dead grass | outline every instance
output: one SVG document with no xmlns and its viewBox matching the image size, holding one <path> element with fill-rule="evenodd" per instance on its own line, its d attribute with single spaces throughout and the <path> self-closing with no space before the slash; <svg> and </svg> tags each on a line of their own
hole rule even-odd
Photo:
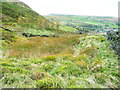
<svg viewBox="0 0 120 90">
<path fill-rule="evenodd" d="M 6 53 L 5 56 L 10 57 L 16 57 L 20 58 L 23 57 L 30 57 L 28 58 L 35 57 L 45 57 L 47 56 L 61 54 L 61 53 L 64 54 L 72 54 L 73 52 L 73 46 L 74 46 L 79 43 L 79 41 L 80 35 L 72 35 L 74 36 L 70 35 L 72 36 L 55 37 L 30 37 L 26 39 L 18 40 L 16 42 L 12 42 L 10 45 L 9 47 L 8 45 L 9 49 L 4 53 Z"/>
</svg>

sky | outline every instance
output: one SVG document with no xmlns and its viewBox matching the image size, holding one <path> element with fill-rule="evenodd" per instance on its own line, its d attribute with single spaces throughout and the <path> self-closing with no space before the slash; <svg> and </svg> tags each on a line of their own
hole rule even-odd
<svg viewBox="0 0 120 90">
<path fill-rule="evenodd" d="M 118 3 L 120 0 L 19 0 L 21 1 L 28 5 L 30 7 L 35 11 L 41 15 L 56 14 L 61 14 L 76 15 L 86 15 L 90 16 L 88 15 L 93 16 L 109 16 L 118 17 Z"/>
</svg>

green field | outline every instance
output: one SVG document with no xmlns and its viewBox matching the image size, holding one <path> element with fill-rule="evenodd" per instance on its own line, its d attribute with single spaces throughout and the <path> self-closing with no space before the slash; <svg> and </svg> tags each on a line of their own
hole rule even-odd
<svg viewBox="0 0 120 90">
<path fill-rule="evenodd" d="M 78 30 L 78 31 L 82 31 L 87 30 L 90 32 L 94 31 L 98 32 L 103 31 L 105 32 L 106 29 L 117 29 L 118 27 L 117 21 L 118 21 L 116 17 L 107 17 L 93 16 L 87 16 L 73 15 L 66 15 L 56 14 L 52 14 L 44 17 L 46 17 L 46 18 L 50 20 L 51 16 L 52 18 L 53 16 L 55 21 L 56 19 L 60 21 L 58 22 L 60 22 L 62 26 L 66 27 L 67 26 L 72 27 Z"/>
</svg>

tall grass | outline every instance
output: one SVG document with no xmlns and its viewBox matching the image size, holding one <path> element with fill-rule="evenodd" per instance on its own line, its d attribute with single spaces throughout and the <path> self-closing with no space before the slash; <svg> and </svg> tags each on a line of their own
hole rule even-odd
<svg viewBox="0 0 120 90">
<path fill-rule="evenodd" d="M 67 37 L 67 36 L 65 37 L 58 37 L 56 38 L 52 37 L 46 38 L 48 37 L 34 37 L 25 39 L 21 39 L 21 41 L 19 38 L 16 42 L 12 42 L 8 47 L 10 48 L 6 51 L 5 52 L 5 56 L 10 57 L 21 57 L 19 58 L 26 57 L 30 57 L 28 58 L 35 57 L 40 57 L 45 56 L 54 55 L 62 53 L 67 54 L 72 54 L 73 52 L 73 46 L 77 43 L 79 42 L 79 37 L 81 36 L 73 36 Z"/>
</svg>

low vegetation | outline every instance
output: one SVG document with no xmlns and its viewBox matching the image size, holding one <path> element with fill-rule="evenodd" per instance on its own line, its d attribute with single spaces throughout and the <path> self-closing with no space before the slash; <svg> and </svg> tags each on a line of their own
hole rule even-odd
<svg viewBox="0 0 120 90">
<path fill-rule="evenodd" d="M 54 33 L 49 30 L 44 30 L 46 29 L 38 30 L 30 29 L 26 31 L 25 32 L 25 33 L 35 35 L 54 35 Z"/>
<path fill-rule="evenodd" d="M 114 53 L 114 51 L 109 48 L 109 42 L 107 42 L 105 37 L 100 35 L 96 35 L 86 34 L 88 35 L 74 36 L 76 35 L 69 37 L 55 37 L 57 38 L 49 37 L 50 38 L 42 37 L 36 37 L 24 38 L 16 41 L 8 45 L 9 49 L 6 50 L 0 63 L 2 67 L 1 69 L 2 75 L 2 85 L 5 89 L 7 87 L 11 88 L 16 87 L 33 88 L 37 87 L 42 88 L 118 88 L 119 79 L 118 68 L 118 64 L 117 57 Z"/>
<path fill-rule="evenodd" d="M 5 53 L 5 56 L 10 57 L 20 57 L 20 59 L 22 54 L 22 57 L 27 57 L 31 58 L 32 57 L 36 57 L 34 56 L 39 57 L 49 55 L 51 55 L 63 53 L 71 54 L 73 51 L 73 46 L 77 43 L 79 42 L 79 36 L 75 35 L 77 36 L 72 36 L 56 37 L 37 37 L 21 38 L 16 40 L 16 42 L 12 42 L 12 43 L 8 45 L 9 49 L 3 53 Z"/>
</svg>

